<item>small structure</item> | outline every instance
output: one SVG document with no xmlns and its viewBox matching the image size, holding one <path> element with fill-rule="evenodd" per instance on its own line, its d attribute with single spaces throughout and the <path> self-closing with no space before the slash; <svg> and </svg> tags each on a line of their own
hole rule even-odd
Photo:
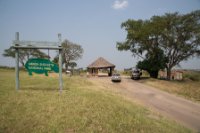
<svg viewBox="0 0 200 133">
<path fill-rule="evenodd" d="M 183 80 L 183 71 L 177 70 L 172 70 L 171 72 L 170 79 L 173 80 Z M 165 71 L 159 71 L 159 77 L 162 79 L 167 79 L 167 72 Z"/>
<path fill-rule="evenodd" d="M 109 62 L 105 59 L 102 57 L 100 57 L 92 63 L 87 67 L 89 74 L 93 76 L 97 76 L 98 74 L 99 69 L 109 69 L 108 74 L 108 76 L 112 76 L 113 71 L 115 67 L 115 65 Z"/>
</svg>

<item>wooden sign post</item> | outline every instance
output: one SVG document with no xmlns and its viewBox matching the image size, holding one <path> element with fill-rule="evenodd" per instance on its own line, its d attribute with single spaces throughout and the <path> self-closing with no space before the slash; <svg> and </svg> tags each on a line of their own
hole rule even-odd
<svg viewBox="0 0 200 133">
<path fill-rule="evenodd" d="M 15 79 L 16 85 L 16 90 L 20 89 L 19 88 L 19 49 L 17 48 L 15 48 L 15 60 L 16 64 L 15 69 L 16 81 Z M 15 39 L 17 41 L 19 41 L 19 32 L 16 32 Z M 18 44 L 15 44 L 16 47 Z"/>
<path fill-rule="evenodd" d="M 13 42 L 13 48 L 14 48 L 16 52 L 15 53 L 15 63 L 16 61 L 15 71 L 16 79 L 15 77 L 16 85 L 16 90 L 19 90 L 20 86 L 19 77 L 19 50 L 22 49 L 46 49 L 59 50 L 59 83 L 60 93 L 61 93 L 63 88 L 62 73 L 62 56 L 61 52 L 62 54 L 61 38 L 61 34 L 58 34 L 58 42 L 54 42 L 40 41 L 20 41 L 19 38 L 19 32 L 16 32 L 15 39 Z"/>
</svg>

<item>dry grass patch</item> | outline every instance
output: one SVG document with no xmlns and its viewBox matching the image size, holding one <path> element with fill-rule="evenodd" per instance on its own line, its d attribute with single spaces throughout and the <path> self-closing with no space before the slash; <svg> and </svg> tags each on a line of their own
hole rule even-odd
<svg viewBox="0 0 200 133">
<path fill-rule="evenodd" d="M 171 81 L 155 79 L 154 79 L 151 78 L 142 80 L 138 81 L 154 87 L 165 91 L 171 93 L 179 95 L 191 100 L 196 101 L 200 101 L 200 81 L 185 80 L 183 81 Z"/>
</svg>

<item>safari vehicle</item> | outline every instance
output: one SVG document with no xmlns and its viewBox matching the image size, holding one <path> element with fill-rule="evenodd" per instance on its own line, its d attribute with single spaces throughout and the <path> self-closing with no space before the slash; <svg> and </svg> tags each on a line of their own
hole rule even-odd
<svg viewBox="0 0 200 133">
<path fill-rule="evenodd" d="M 112 75 L 111 80 L 113 82 L 121 82 L 121 78 L 120 74 L 116 73 Z"/>
<path fill-rule="evenodd" d="M 140 79 L 140 77 L 142 74 L 140 70 L 138 69 L 134 69 L 136 70 L 132 70 L 131 74 L 131 78 L 135 80 Z"/>
</svg>

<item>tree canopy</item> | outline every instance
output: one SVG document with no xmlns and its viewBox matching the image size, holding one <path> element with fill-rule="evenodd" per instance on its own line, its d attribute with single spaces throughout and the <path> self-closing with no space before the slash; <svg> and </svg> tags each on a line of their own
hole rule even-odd
<svg viewBox="0 0 200 133">
<path fill-rule="evenodd" d="M 125 28 L 127 33 L 126 42 L 117 42 L 117 50 L 130 50 L 133 54 L 138 56 L 143 59 L 147 60 L 146 56 L 147 57 L 153 56 L 153 52 L 155 54 L 157 49 L 162 50 L 164 55 L 165 61 L 165 67 L 167 70 L 168 80 L 170 77 L 171 69 L 182 61 L 187 59 L 193 56 L 200 56 L 200 10 L 199 10 L 186 14 L 172 13 L 168 13 L 164 15 L 160 16 L 154 16 L 147 20 L 128 20 L 122 23 L 120 27 Z M 154 64 L 154 67 L 157 67 L 157 64 Z"/>
<path fill-rule="evenodd" d="M 66 40 L 62 42 L 62 48 L 63 46 L 62 52 L 63 64 L 65 64 L 65 69 L 68 70 L 68 67 L 73 65 L 75 66 L 75 62 L 73 61 L 75 61 L 82 57 L 83 52 L 83 48 L 81 47 L 82 46 L 71 42 L 67 40 Z M 55 62 L 59 61 L 58 60 L 58 54 L 54 59 Z M 74 62 L 74 63 L 70 63 L 73 62 Z"/>
<path fill-rule="evenodd" d="M 151 77 L 156 78 L 158 77 L 158 73 L 160 69 L 164 69 L 165 68 L 166 58 L 164 56 L 163 51 L 159 49 L 156 49 L 152 52 L 154 53 L 147 53 L 145 59 L 143 61 L 139 61 L 136 66 L 136 67 L 140 69 L 145 70 L 148 72 L 149 72 L 150 76 Z"/>
<path fill-rule="evenodd" d="M 31 58 L 48 58 L 48 55 L 38 49 L 20 49 L 19 52 L 19 61 L 24 68 L 24 66 L 26 61 Z M 3 56 L 8 57 L 15 58 L 15 49 L 11 47 L 9 48 L 4 50 Z"/>
</svg>

